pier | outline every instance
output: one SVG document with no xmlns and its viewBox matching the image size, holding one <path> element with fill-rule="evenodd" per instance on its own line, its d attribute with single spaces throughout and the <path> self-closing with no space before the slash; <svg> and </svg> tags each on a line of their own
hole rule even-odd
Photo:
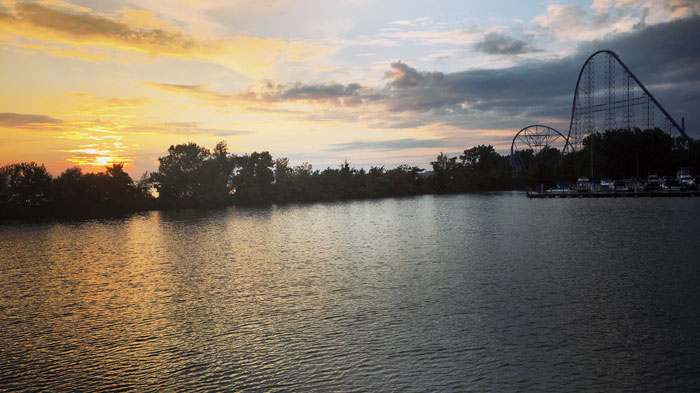
<svg viewBox="0 0 700 393">
<path fill-rule="evenodd" d="M 530 198 L 627 198 L 650 197 L 696 197 L 700 196 L 700 191 L 696 190 L 686 191 L 653 191 L 631 192 L 582 192 L 573 190 L 563 192 L 559 190 L 554 191 L 550 190 L 544 193 L 534 192 L 527 192 L 527 197 Z"/>
</svg>

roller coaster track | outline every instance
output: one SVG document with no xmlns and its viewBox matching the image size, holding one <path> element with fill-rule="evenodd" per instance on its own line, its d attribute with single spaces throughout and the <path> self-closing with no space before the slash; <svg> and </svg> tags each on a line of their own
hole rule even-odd
<svg viewBox="0 0 700 393">
<path fill-rule="evenodd" d="M 646 128 L 654 128 L 654 110 L 651 103 L 663 114 L 669 125 L 669 133 L 674 129 L 688 142 L 693 140 L 686 134 L 684 120 L 681 125 L 676 121 L 616 53 L 610 50 L 599 50 L 588 57 L 579 73 L 574 93 L 567 141 L 572 149 L 581 147 L 583 138 L 596 130 L 594 113 L 605 112 L 605 122 L 604 129 L 609 130 L 617 129 L 617 111 L 622 110 L 624 127 L 618 127 L 630 129 L 634 128 L 634 107 L 646 105 L 645 112 Z M 594 104 L 596 95 L 600 95 L 595 88 L 595 58 L 600 55 L 604 55 L 606 61 L 605 66 L 605 84 L 603 94 L 603 104 Z M 622 100 L 616 100 L 615 62 L 621 67 L 623 72 L 622 79 L 624 87 Z M 634 89 L 637 85 L 644 93 L 639 97 L 634 97 Z"/>
<path fill-rule="evenodd" d="M 569 129 L 566 136 L 555 129 L 544 125 L 532 125 L 524 128 L 517 132 L 511 145 L 511 162 L 514 176 L 530 166 L 534 157 L 544 150 L 558 147 L 563 154 L 583 147 L 583 138 L 598 131 L 595 113 L 604 112 L 604 123 L 601 130 L 632 129 L 636 128 L 635 107 L 642 106 L 644 115 L 643 119 L 644 127 L 648 129 L 657 127 L 654 120 L 656 109 L 662 113 L 667 122 L 669 133 L 673 134 L 674 128 L 688 143 L 693 141 L 686 133 L 684 120 L 679 124 L 614 51 L 608 50 L 599 50 L 588 57 L 579 73 L 574 92 Z M 602 55 L 605 60 L 603 71 L 604 84 L 603 89 L 596 90 L 595 83 L 596 74 L 595 58 Z M 623 85 L 623 99 L 617 99 L 617 79 L 621 79 Z M 616 64 L 622 69 L 621 78 L 616 77 Z M 622 127 L 618 127 L 618 112 L 622 114 Z M 642 95 L 635 96 L 635 87 L 641 89 Z"/>
</svg>

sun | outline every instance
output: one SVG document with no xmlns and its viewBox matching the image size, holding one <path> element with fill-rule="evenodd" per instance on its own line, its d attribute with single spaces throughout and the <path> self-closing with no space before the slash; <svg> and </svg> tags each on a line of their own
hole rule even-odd
<svg viewBox="0 0 700 393">
<path fill-rule="evenodd" d="M 115 158 L 111 156 L 98 156 L 100 157 L 96 157 L 95 160 L 96 165 L 101 165 L 105 166 L 111 163 L 115 162 Z"/>
</svg>

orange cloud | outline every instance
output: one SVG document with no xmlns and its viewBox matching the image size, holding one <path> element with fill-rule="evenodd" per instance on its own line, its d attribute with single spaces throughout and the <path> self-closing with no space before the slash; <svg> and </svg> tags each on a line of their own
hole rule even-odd
<svg viewBox="0 0 700 393">
<path fill-rule="evenodd" d="M 65 121 L 44 115 L 9 113 L 0 113 L 0 128 L 13 129 L 24 131 L 37 131 L 50 132 L 53 137 L 63 139 L 90 141 L 111 144 L 123 139 L 126 134 L 156 134 L 179 135 L 234 136 L 251 134 L 250 131 L 205 127 L 202 122 L 174 122 L 152 123 L 140 123 L 134 122 L 129 119 L 103 120 L 79 120 Z M 114 100 L 93 96 L 95 99 Z M 128 99 L 115 99 L 128 101 Z"/>
<path fill-rule="evenodd" d="M 138 97 L 134 98 L 106 97 L 99 96 L 87 93 L 70 93 L 59 102 L 53 102 L 47 103 L 59 108 L 64 104 L 63 108 L 69 108 L 70 114 L 75 117 L 90 118 L 129 118 L 134 117 L 134 111 L 159 102 L 159 101 L 151 99 Z"/>
<path fill-rule="evenodd" d="M 222 40 L 197 38 L 155 17 L 148 11 L 122 10 L 123 19 L 65 6 L 59 1 L 53 1 L 48 5 L 33 3 L 20 3 L 9 6 L 5 12 L 0 11 L 0 31 L 18 36 L 50 43 L 59 43 L 84 50 L 97 51 L 108 49 L 149 56 L 162 56 L 185 59 L 193 59 L 221 64 L 245 75 L 259 78 L 269 76 L 277 62 L 303 61 L 331 51 L 331 47 L 267 37 L 238 37 Z M 69 50 L 48 46 L 41 46 L 49 54 L 60 56 L 72 55 Z M 102 60 L 100 56 L 91 59 L 80 51 L 72 54 L 84 60 Z"/>
<path fill-rule="evenodd" d="M 235 136 L 252 134 L 248 131 L 232 130 L 203 127 L 203 123 L 195 122 L 167 122 L 163 123 L 137 124 L 124 127 L 122 131 L 131 133 L 150 134 L 186 135 L 195 135 L 199 136 L 203 135 L 212 136 Z"/>
<path fill-rule="evenodd" d="M 77 58 L 81 60 L 94 62 L 99 61 L 109 61 L 111 57 L 106 54 L 88 50 L 68 46 L 64 44 L 54 44 L 50 45 L 44 44 L 35 44 L 20 42 L 10 42 L 6 41 L 1 44 L 14 48 L 19 51 L 26 54 L 33 54 L 37 51 L 43 52 L 55 57 Z"/>
<path fill-rule="evenodd" d="M 140 83 L 146 86 L 165 92 L 187 95 L 196 99 L 207 101 L 222 102 L 227 104 L 231 104 L 240 97 L 238 94 L 219 93 L 212 91 L 207 85 L 194 85 L 172 84 L 145 81 Z"/>
</svg>

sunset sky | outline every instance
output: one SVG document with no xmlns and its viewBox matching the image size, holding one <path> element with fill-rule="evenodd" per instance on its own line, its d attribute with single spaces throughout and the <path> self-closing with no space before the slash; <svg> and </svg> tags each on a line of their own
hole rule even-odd
<svg viewBox="0 0 700 393">
<path fill-rule="evenodd" d="M 572 94 L 579 69 L 592 50 L 614 49 L 675 117 L 685 116 L 689 135 L 700 138 L 700 2 L 696 0 L 493 1 L 293 0 L 195 0 L 74 1 L 50 0 L 31 2 L 0 0 L 0 165 L 28 160 L 44 163 L 53 175 L 73 165 L 100 171 L 109 161 L 124 162 L 132 177 L 157 169 L 157 160 L 170 145 L 192 141 L 210 148 L 223 139 L 234 154 L 267 150 L 275 157 L 288 157 L 294 166 L 308 160 L 318 170 L 348 160 L 354 166 L 413 164 L 426 168 L 441 150 L 452 155 L 476 144 L 491 144 L 504 153 L 517 129 L 536 122 L 567 131 Z"/>
</svg>

